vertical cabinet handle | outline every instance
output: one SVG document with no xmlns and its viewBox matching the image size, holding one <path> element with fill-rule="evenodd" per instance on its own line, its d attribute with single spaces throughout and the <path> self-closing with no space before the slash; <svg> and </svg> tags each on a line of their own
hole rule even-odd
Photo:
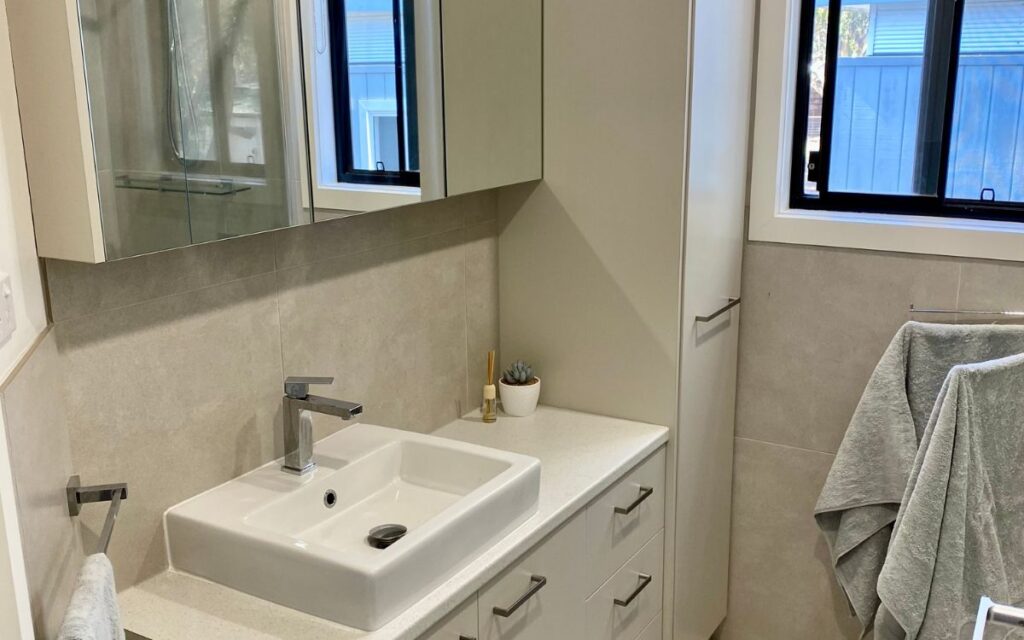
<svg viewBox="0 0 1024 640">
<path fill-rule="evenodd" d="M 546 578 L 542 576 L 534 575 L 530 577 L 531 587 L 517 600 L 509 608 L 494 607 L 492 612 L 496 615 L 502 617 L 509 617 L 513 614 L 533 596 L 543 588 L 547 582 Z"/>
<path fill-rule="evenodd" d="M 635 510 L 654 493 L 654 489 L 651 487 L 642 487 L 641 485 L 638 498 L 632 503 L 626 507 L 615 507 L 613 511 L 617 514 L 627 515 L 631 513 Z"/>
<path fill-rule="evenodd" d="M 712 321 L 737 306 L 741 304 L 741 298 L 738 297 L 734 298 L 729 298 L 727 304 L 711 314 L 703 316 L 699 315 L 695 318 L 696 322 L 701 323 L 708 323 Z"/>
<path fill-rule="evenodd" d="M 614 599 L 614 605 L 621 607 L 628 607 L 652 581 L 652 576 L 647 574 L 639 574 L 639 583 L 635 590 L 625 599 Z"/>
</svg>

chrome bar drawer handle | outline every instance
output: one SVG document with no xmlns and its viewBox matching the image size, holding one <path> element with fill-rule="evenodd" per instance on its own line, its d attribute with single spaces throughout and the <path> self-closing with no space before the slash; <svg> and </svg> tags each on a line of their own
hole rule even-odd
<svg viewBox="0 0 1024 640">
<path fill-rule="evenodd" d="M 639 497 L 627 507 L 615 507 L 613 511 L 617 514 L 628 515 L 634 511 L 655 492 L 652 487 L 645 487 L 641 486 L 639 492 Z"/>
<path fill-rule="evenodd" d="M 639 582 L 637 588 L 624 600 L 618 598 L 614 599 L 614 605 L 621 607 L 628 607 L 652 581 L 652 576 L 647 574 L 639 574 Z"/>
<path fill-rule="evenodd" d="M 741 298 L 737 297 L 738 298 L 729 298 L 727 304 L 710 315 L 702 316 L 696 316 L 695 320 L 699 323 L 707 323 L 712 321 L 740 304 L 741 304 Z"/>
<path fill-rule="evenodd" d="M 543 576 L 534 575 L 530 577 L 531 587 L 514 603 L 508 608 L 494 607 L 492 612 L 496 615 L 507 618 L 514 614 L 517 610 L 546 585 L 547 581 Z"/>
</svg>

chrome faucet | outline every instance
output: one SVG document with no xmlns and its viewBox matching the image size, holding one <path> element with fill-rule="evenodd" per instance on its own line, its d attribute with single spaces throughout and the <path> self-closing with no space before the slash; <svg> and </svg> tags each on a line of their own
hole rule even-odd
<svg viewBox="0 0 1024 640">
<path fill-rule="evenodd" d="M 285 455 L 283 470 L 296 475 L 305 475 L 313 471 L 316 467 L 313 457 L 312 413 L 320 413 L 340 417 L 346 421 L 364 412 L 361 404 L 327 398 L 309 394 L 309 385 L 325 385 L 333 383 L 333 377 L 289 377 L 284 382 L 285 395 L 283 399 L 284 409 L 284 433 Z"/>
</svg>

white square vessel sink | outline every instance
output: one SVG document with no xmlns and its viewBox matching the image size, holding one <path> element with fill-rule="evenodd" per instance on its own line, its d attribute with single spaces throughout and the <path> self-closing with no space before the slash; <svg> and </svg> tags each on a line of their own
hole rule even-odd
<svg viewBox="0 0 1024 640">
<path fill-rule="evenodd" d="M 171 567 L 301 611 L 369 632 L 379 628 L 457 572 L 536 512 L 541 463 L 534 458 L 447 439 L 358 423 L 316 443 L 314 450 L 318 469 L 302 478 L 282 471 L 280 459 L 168 509 L 164 516 Z M 401 524 L 409 533 L 386 549 L 372 548 L 366 539 L 371 528 L 385 524 Z"/>
</svg>

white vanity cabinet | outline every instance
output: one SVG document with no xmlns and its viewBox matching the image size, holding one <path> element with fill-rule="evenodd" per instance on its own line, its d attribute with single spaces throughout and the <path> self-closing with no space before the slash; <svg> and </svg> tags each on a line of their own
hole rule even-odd
<svg viewBox="0 0 1024 640">
<path fill-rule="evenodd" d="M 422 640 L 471 640 L 477 638 L 478 628 L 478 599 L 475 595 L 461 605 L 433 628 Z"/>
<path fill-rule="evenodd" d="M 634 468 L 469 599 L 419 640 L 660 640 L 664 573 L 664 549 L 665 451 L 664 446 Z"/>
</svg>

